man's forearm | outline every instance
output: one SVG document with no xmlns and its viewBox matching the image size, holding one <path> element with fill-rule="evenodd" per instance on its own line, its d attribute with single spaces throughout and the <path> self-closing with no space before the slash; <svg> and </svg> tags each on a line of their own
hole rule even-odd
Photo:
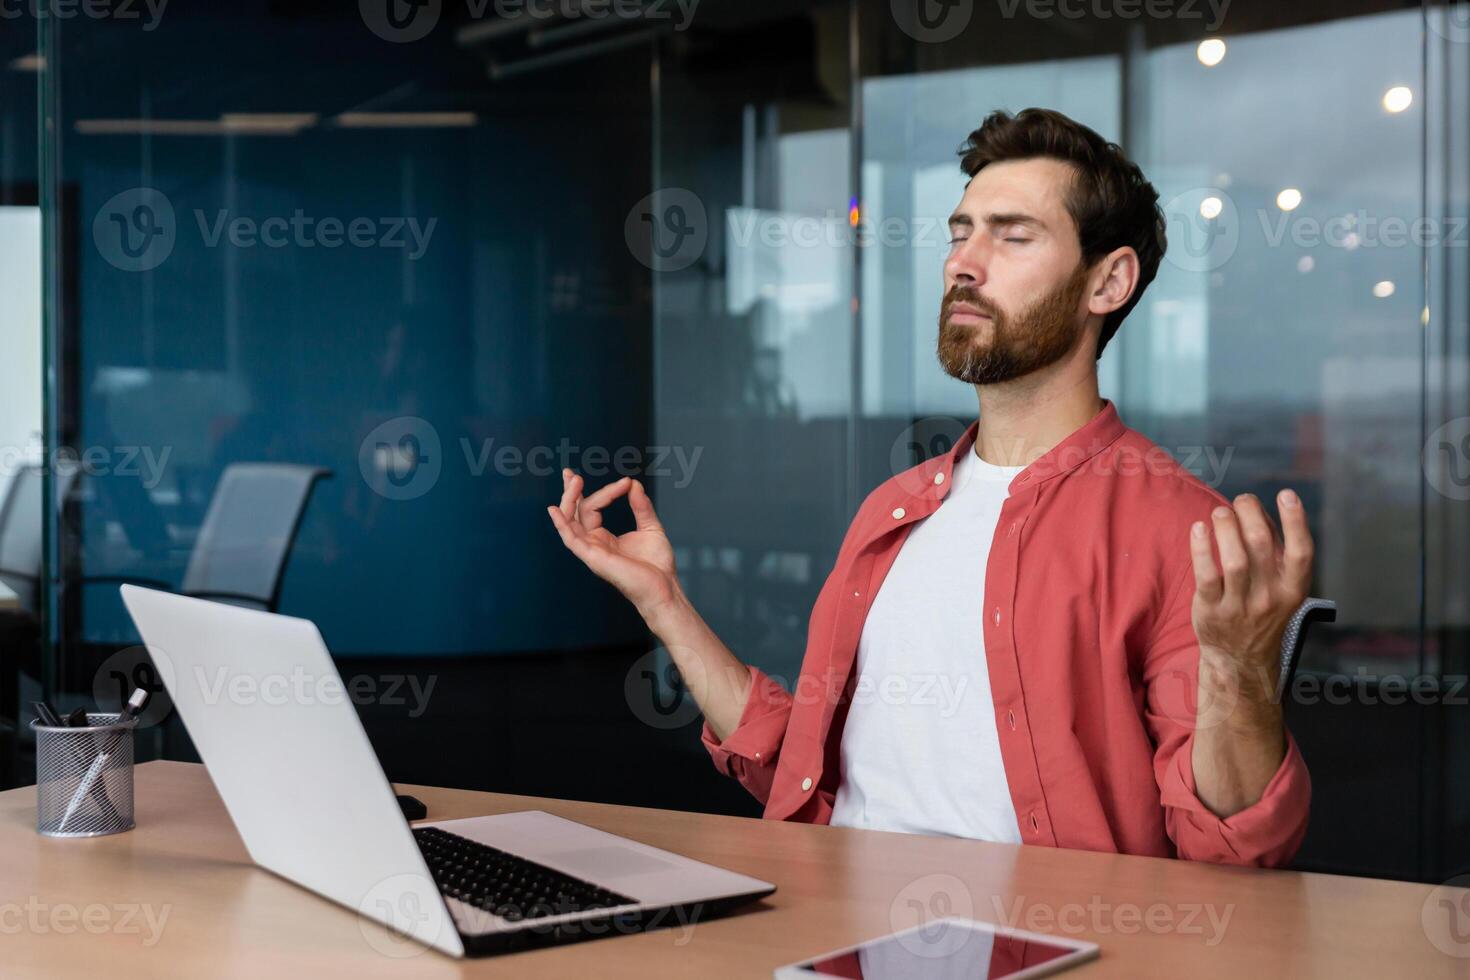
<svg viewBox="0 0 1470 980">
<path fill-rule="evenodd" d="M 1267 689 L 1263 678 L 1253 678 L 1236 669 L 1232 662 L 1202 649 L 1200 658 L 1199 695 L 1202 716 L 1194 737 L 1192 760 L 1197 798 L 1216 815 L 1224 819 L 1258 802 L 1285 757 L 1286 743 L 1281 707 Z M 1219 712 L 1209 711 L 1203 706 L 1218 706 Z"/>
<path fill-rule="evenodd" d="M 673 598 L 656 609 L 642 611 L 646 622 L 668 651 L 685 685 L 701 709 L 714 734 L 722 740 L 735 730 L 744 711 L 751 687 L 749 670 L 716 635 L 680 590 Z"/>
</svg>

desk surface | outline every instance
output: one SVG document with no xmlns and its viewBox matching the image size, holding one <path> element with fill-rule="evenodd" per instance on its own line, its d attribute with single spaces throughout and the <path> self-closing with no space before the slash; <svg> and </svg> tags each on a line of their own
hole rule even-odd
<svg viewBox="0 0 1470 980">
<path fill-rule="evenodd" d="M 2 581 L 0 581 L 0 610 L 16 609 L 20 608 L 19 598 L 15 592 L 7 585 Z"/>
<path fill-rule="evenodd" d="M 758 821 L 751 819 L 411 786 L 437 820 L 535 807 L 779 884 L 777 894 L 737 915 L 700 924 L 485 959 L 459 961 L 397 942 L 385 929 L 251 865 L 206 772 L 198 765 L 154 761 L 136 770 L 137 829 L 93 840 L 52 840 L 34 833 L 34 786 L 0 793 L 0 946 L 5 977 L 281 977 L 317 975 L 367 977 L 764 977 L 779 965 L 889 932 L 891 922 L 911 921 L 916 909 L 956 913 L 1095 941 L 1102 946 L 1102 959 L 1065 976 L 1218 976 L 1249 980 L 1278 975 L 1464 977 L 1469 972 L 1470 891 L 1348 877 L 1221 868 L 1185 862 Z"/>
</svg>

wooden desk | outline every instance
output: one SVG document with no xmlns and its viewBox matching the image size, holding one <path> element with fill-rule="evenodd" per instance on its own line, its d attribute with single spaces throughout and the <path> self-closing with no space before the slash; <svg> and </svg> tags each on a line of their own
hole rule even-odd
<svg viewBox="0 0 1470 980">
<path fill-rule="evenodd" d="M 740 818 L 409 786 L 437 820 L 536 807 L 779 884 L 776 895 L 740 914 L 706 923 L 479 960 L 456 961 L 431 951 L 394 959 L 374 947 L 396 942 L 386 930 L 251 865 L 202 766 L 154 761 L 136 771 L 137 829 L 95 840 L 52 840 L 34 834 L 34 786 L 0 793 L 0 973 L 7 977 L 302 977 L 655 977 L 770 977 L 773 967 L 890 931 L 890 916 L 910 914 L 911 900 L 997 922 L 1019 911 L 1022 927 L 1052 918 L 1046 930 L 1099 942 L 1103 958 L 1066 976 L 1321 977 L 1465 977 L 1470 959 L 1452 957 L 1433 946 L 1421 922 L 1427 902 L 1436 916 L 1445 896 L 1470 911 L 1470 892 L 1434 893 L 1430 886 L 1303 873 L 1250 871 L 1164 860 L 776 823 Z M 1469 911 L 1459 925 L 1470 956 Z"/>
</svg>

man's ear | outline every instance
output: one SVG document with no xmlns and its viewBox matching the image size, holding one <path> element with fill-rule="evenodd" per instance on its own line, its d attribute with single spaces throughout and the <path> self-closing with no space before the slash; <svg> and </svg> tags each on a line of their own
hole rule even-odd
<svg viewBox="0 0 1470 980">
<path fill-rule="evenodd" d="M 1140 273 L 1140 265 L 1138 255 L 1132 247 L 1124 246 L 1113 251 L 1099 261 L 1090 280 L 1091 292 L 1088 298 L 1088 309 L 1091 314 L 1106 316 L 1125 305 L 1136 289 Z"/>
</svg>

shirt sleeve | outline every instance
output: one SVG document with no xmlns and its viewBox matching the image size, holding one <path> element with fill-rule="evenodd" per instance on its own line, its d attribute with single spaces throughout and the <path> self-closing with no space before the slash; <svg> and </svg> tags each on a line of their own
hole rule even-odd
<svg viewBox="0 0 1470 980">
<path fill-rule="evenodd" d="M 750 666 L 751 686 L 747 702 L 735 729 L 723 740 L 718 739 L 707 722 L 703 725 L 702 740 L 718 771 L 735 778 L 764 805 L 768 801 L 775 772 L 777 759 L 791 713 L 792 699 L 783 686 L 758 668 Z"/>
<path fill-rule="evenodd" d="M 1154 767 L 1164 813 L 1166 830 L 1181 858 L 1214 863 L 1275 868 L 1287 864 L 1294 856 L 1307 830 L 1311 792 L 1309 775 L 1303 758 L 1288 731 L 1285 757 L 1256 803 L 1224 819 L 1217 816 L 1198 799 L 1192 761 L 1196 724 L 1216 720 L 1229 705 L 1198 702 L 1199 649 L 1190 614 L 1195 586 L 1192 566 L 1187 564 L 1173 587 L 1144 663 L 1145 720 L 1155 746 Z"/>
</svg>

